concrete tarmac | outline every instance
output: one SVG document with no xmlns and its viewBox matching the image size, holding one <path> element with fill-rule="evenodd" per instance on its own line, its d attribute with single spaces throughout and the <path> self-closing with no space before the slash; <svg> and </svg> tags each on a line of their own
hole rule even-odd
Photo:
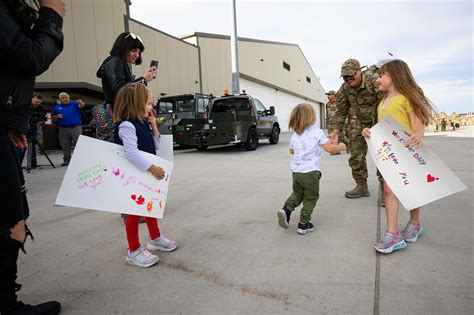
<svg viewBox="0 0 474 315">
<path fill-rule="evenodd" d="M 257 150 L 249 153 L 236 146 L 215 147 L 203 152 L 195 150 L 177 150 L 165 216 L 159 223 L 162 233 L 179 243 L 178 250 L 168 253 L 157 252 L 161 260 L 158 265 L 145 269 L 124 264 L 127 246 L 123 222 L 119 214 L 57 206 L 53 205 L 66 168 L 59 166 L 63 158 L 59 151 L 49 153 L 58 168 L 43 167 L 26 174 L 31 215 L 28 223 L 37 240 L 26 244 L 27 255 L 20 254 L 18 282 L 24 285 L 18 296 L 24 303 L 34 304 L 54 299 L 62 302 L 63 314 L 230 314 L 238 313 L 317 314 L 474 314 L 473 230 L 474 188 L 472 128 L 464 127 L 456 131 L 425 137 L 425 141 L 467 186 L 467 190 L 432 203 L 422 208 L 421 217 L 426 232 L 417 242 L 390 255 L 377 254 L 373 248 L 376 238 L 385 228 L 385 211 L 377 206 L 378 186 L 374 165 L 369 157 L 369 179 L 370 197 L 353 200 L 344 198 L 344 192 L 353 188 L 354 184 L 347 162 L 348 154 L 332 156 L 325 154 L 321 162 L 322 173 L 320 197 L 313 215 L 315 231 L 303 236 L 296 233 L 299 211 L 294 212 L 288 230 L 278 227 L 276 213 L 291 192 L 290 156 L 288 150 L 290 133 L 282 134 L 279 145 L 270 145 L 267 140 L 261 140 Z M 146 225 L 140 224 L 140 235 L 143 246 L 148 240 Z M 399 225 L 402 229 L 408 219 L 408 212 L 400 209 Z M 40 154 L 39 164 L 48 164 Z"/>
</svg>

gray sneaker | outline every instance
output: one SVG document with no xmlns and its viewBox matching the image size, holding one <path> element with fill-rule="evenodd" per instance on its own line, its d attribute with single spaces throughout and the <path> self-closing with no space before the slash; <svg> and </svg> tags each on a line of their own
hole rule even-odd
<svg viewBox="0 0 474 315">
<path fill-rule="evenodd" d="M 178 247 L 175 241 L 167 239 L 167 238 L 162 235 L 161 236 L 155 239 L 156 240 L 151 240 L 147 245 L 147 249 L 149 250 L 153 250 L 153 251 L 157 250 L 169 252 L 174 250 Z"/>
<path fill-rule="evenodd" d="M 142 246 L 133 252 L 128 251 L 128 254 L 126 258 L 126 263 L 146 268 L 152 266 L 158 262 L 159 261 L 159 257 L 151 253 L 146 249 Z"/>
<path fill-rule="evenodd" d="M 417 241 L 417 239 L 423 235 L 424 231 L 424 230 L 420 223 L 418 226 L 416 226 L 410 222 L 408 222 L 404 229 L 401 231 L 401 235 L 406 242 L 408 242 L 413 243 Z"/>
</svg>

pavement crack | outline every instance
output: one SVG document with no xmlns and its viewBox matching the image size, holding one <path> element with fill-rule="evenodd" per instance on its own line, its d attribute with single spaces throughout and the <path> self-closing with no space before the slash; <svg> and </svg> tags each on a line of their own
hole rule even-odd
<svg viewBox="0 0 474 315">
<path fill-rule="evenodd" d="M 381 254 L 376 251 L 375 273 L 374 294 L 374 298 L 373 315 L 380 315 L 380 260 Z M 383 185 L 379 185 L 378 193 L 377 214 L 376 240 L 378 241 L 381 236 L 381 209 L 382 209 L 381 205 L 383 193 L 382 194 Z"/>
</svg>

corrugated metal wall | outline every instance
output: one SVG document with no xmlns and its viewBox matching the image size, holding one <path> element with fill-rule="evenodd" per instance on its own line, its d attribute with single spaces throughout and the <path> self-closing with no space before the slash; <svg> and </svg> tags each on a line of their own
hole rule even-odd
<svg viewBox="0 0 474 315">
<path fill-rule="evenodd" d="M 85 82 L 100 86 L 100 81 L 96 77 L 96 72 L 102 61 L 109 53 L 111 47 L 116 36 L 124 31 L 124 16 L 126 13 L 126 9 L 124 1 L 112 0 L 82 0 L 80 1 L 66 0 L 66 15 L 63 28 L 65 40 L 64 50 L 45 73 L 38 77 L 37 82 Z"/>
<path fill-rule="evenodd" d="M 325 102 L 326 98 L 322 86 L 298 46 L 281 43 L 275 43 L 252 40 L 239 39 L 238 45 L 239 53 L 239 67 L 240 73 L 292 92 L 301 96 L 321 102 Z M 221 37 L 217 38 L 201 36 L 197 32 L 198 43 L 201 49 L 201 54 L 203 85 L 203 92 L 221 95 L 224 89 L 231 89 L 231 63 L 230 40 Z M 283 61 L 290 65 L 290 71 L 286 70 L 283 66 Z M 307 77 L 312 81 L 307 82 Z"/>
</svg>

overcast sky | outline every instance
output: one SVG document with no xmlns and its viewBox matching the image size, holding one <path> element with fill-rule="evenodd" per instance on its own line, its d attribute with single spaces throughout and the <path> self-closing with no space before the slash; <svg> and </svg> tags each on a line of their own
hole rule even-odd
<svg viewBox="0 0 474 315">
<path fill-rule="evenodd" d="M 474 110 L 473 98 L 473 5 L 471 1 L 452 0 L 448 1 L 321 1 L 237 0 L 237 20 L 238 36 L 243 37 L 298 44 L 307 58 L 325 90 L 338 89 L 342 82 L 339 75 L 341 65 L 347 58 L 356 58 L 364 65 L 374 64 L 389 51 L 408 63 L 416 79 L 426 94 L 435 104 L 439 111 L 463 113 Z M 132 0 L 131 17 L 172 35 L 178 37 L 196 32 L 203 32 L 230 35 L 232 28 L 232 0 Z"/>
</svg>

